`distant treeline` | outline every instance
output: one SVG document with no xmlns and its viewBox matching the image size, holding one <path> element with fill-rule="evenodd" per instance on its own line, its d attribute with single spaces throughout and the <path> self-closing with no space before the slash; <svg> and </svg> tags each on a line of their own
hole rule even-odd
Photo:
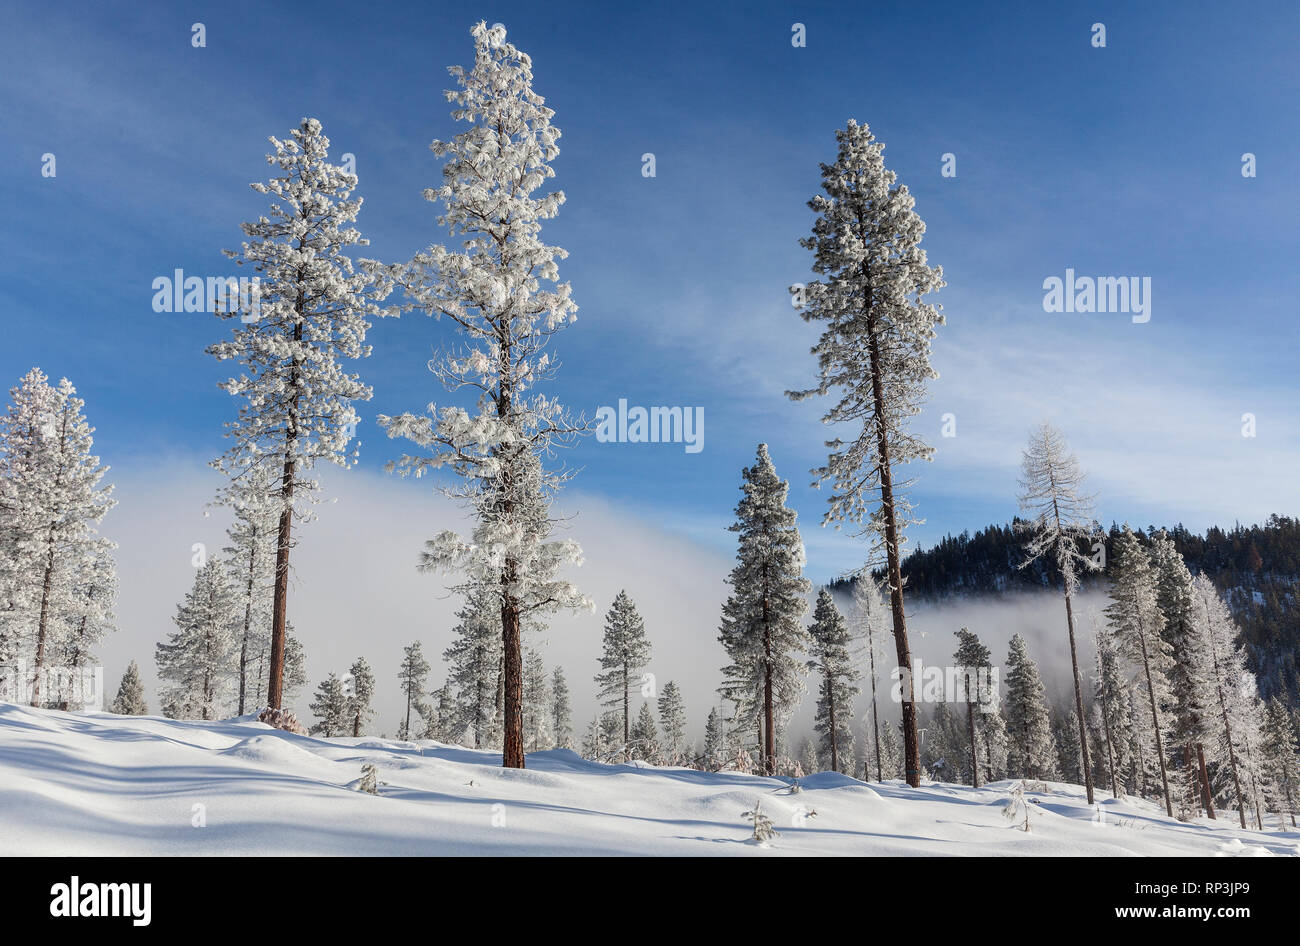
<svg viewBox="0 0 1300 946">
<path fill-rule="evenodd" d="M 1205 573 L 1229 599 L 1251 655 L 1252 670 L 1258 675 L 1262 697 L 1281 696 L 1292 708 L 1300 708 L 1300 668 L 1296 665 L 1300 647 L 1300 609 L 1296 608 L 1300 585 L 1300 519 L 1274 515 L 1261 525 L 1209 528 L 1202 536 L 1180 525 L 1165 528 L 1193 573 Z M 901 563 L 909 596 L 934 599 L 956 594 L 998 594 L 1054 587 L 1059 580 L 1042 559 L 1025 569 L 1019 567 L 1024 557 L 1024 539 L 1013 522 L 1008 525 L 991 525 L 981 530 L 946 536 L 931 548 L 918 548 Z M 1083 577 L 1085 588 L 1105 589 L 1110 577 L 1104 571 Z M 1122 529 L 1113 522 L 1106 537 L 1108 551 Z M 1146 541 L 1161 529 L 1153 525 L 1138 533 Z M 848 591 L 851 580 L 832 583 Z"/>
</svg>

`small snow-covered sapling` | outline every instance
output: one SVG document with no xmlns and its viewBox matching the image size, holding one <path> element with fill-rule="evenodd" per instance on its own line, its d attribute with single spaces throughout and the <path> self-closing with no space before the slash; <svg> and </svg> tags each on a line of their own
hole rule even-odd
<svg viewBox="0 0 1300 946">
<path fill-rule="evenodd" d="M 753 810 L 744 812 L 741 816 L 753 824 L 752 840 L 760 844 L 765 844 L 773 838 L 779 836 L 779 832 L 775 831 L 773 821 L 765 814 L 761 812 L 761 799 L 756 802 Z"/>
</svg>

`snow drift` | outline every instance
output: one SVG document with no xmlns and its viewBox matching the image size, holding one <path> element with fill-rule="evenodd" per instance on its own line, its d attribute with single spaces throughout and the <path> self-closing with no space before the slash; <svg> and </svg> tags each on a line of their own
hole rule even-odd
<svg viewBox="0 0 1300 946">
<path fill-rule="evenodd" d="M 1300 855 L 1300 832 L 1240 830 L 1232 820 L 1176 822 L 1151 801 L 1105 799 L 1090 809 L 1079 786 L 1051 783 L 1026 793 L 1030 832 L 1004 815 L 1013 782 L 999 782 L 979 789 L 931 782 L 913 791 L 897 780 L 867 784 L 833 772 L 810 776 L 793 792 L 789 780 L 638 765 L 598 765 L 563 749 L 530 754 L 525 771 L 501 769 L 499 754 L 433 743 L 378 739 L 318 739 L 281 732 L 247 717 L 217 722 L 67 713 L 0 703 L 0 855 L 743 855 L 768 857 L 790 855 Z M 753 843 L 742 815 L 759 803 L 780 834 L 765 847 Z M 356 791 L 363 764 L 378 768 L 378 795 Z"/>
</svg>

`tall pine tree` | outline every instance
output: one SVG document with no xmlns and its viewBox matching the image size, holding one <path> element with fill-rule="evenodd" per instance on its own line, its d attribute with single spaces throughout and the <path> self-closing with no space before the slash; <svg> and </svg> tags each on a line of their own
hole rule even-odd
<svg viewBox="0 0 1300 946">
<path fill-rule="evenodd" d="M 803 691 L 804 662 L 800 658 L 810 642 L 801 620 L 808 606 L 804 597 L 812 585 L 801 575 L 806 559 L 797 525 L 797 514 L 785 506 L 789 484 L 778 477 L 765 444 L 759 444 L 755 465 L 743 470 L 743 496 L 736 508 L 737 521 L 729 528 L 739 535 L 737 563 L 727 580 L 732 590 L 723 607 L 719 638 L 731 662 L 724 670 L 723 696 L 737 703 L 737 720 L 752 721 L 761 735 L 758 741 L 764 772 L 775 772 L 776 730 L 798 703 Z"/>
<path fill-rule="evenodd" d="M 1007 767 L 1009 776 L 1014 778 L 1051 779 L 1056 773 L 1055 750 L 1043 685 L 1037 665 L 1030 656 L 1024 638 L 1017 633 L 1012 638 L 1007 659 L 1005 716 L 1007 737 Z"/>
<path fill-rule="evenodd" d="M 1092 514 L 1092 498 L 1083 492 L 1085 476 L 1061 433 L 1045 422 L 1033 430 L 1022 460 L 1020 507 L 1033 517 L 1018 523 L 1029 536 L 1023 568 L 1044 557 L 1049 559 L 1061 576 L 1065 605 L 1075 700 L 1074 722 L 1078 729 L 1071 743 L 1078 746 L 1087 803 L 1094 804 L 1094 790 L 1084 719 L 1083 692 L 1076 645 L 1073 599 L 1080 573 L 1099 569 L 1100 564 L 1079 548 L 1081 544 L 1090 540 L 1095 530 Z"/>
<path fill-rule="evenodd" d="M 420 311 L 452 321 L 465 347 L 444 352 L 430 367 L 448 389 L 472 391 L 478 396 L 473 411 L 456 405 L 379 420 L 393 437 L 407 437 L 430 455 L 404 457 L 399 466 L 408 473 L 450 466 L 463 485 L 451 493 L 471 507 L 477 524 L 469 540 L 447 530 L 426 544 L 423 568 L 464 573 L 467 585 L 495 587 L 501 616 L 503 659 L 503 766 L 524 768 L 522 627 L 533 615 L 594 607 L 572 584 L 558 577 L 564 567 L 582 562 L 581 550 L 574 540 L 553 540 L 552 500 L 567 476 L 547 469 L 542 462 L 580 430 L 555 400 L 534 390 L 556 367 L 547 349 L 552 335 L 577 318 L 568 283 L 559 281 L 557 263 L 567 252 L 540 240 L 541 222 L 555 216 L 564 200 L 562 191 L 533 196 L 552 176 L 560 131 L 551 124 L 553 112 L 532 88 L 532 59 L 506 40 L 504 28 L 479 22 L 471 29 L 476 58 L 472 69 L 450 68 L 459 88 L 447 92 L 455 118 L 471 126 L 451 140 L 434 142 L 433 153 L 445 158 L 442 187 L 426 189 L 425 198 L 445 205 L 438 222 L 459 239 L 461 251 L 435 245 L 392 272 Z"/>
<path fill-rule="evenodd" d="M 252 184 L 253 191 L 271 198 L 268 213 L 241 225 L 247 239 L 239 250 L 225 252 L 240 265 L 250 265 L 260 278 L 258 295 L 217 313 L 223 318 L 241 320 L 232 337 L 209 346 L 208 352 L 222 361 L 235 360 L 244 372 L 220 385 L 232 396 L 243 398 L 235 421 L 226 424 L 231 446 L 213 464 L 233 478 L 264 476 L 276 484 L 278 505 L 267 701 L 272 708 L 283 708 L 288 587 L 293 518 L 318 498 L 318 483 L 308 475 L 320 460 L 346 467 L 356 461 L 347 446 L 358 419 L 353 402 L 369 400 L 372 390 L 343 368 L 343 359 L 359 359 L 371 354 L 365 340 L 369 317 L 382 315 L 372 276 L 364 269 L 356 271 L 346 250 L 367 243 L 353 226 L 363 201 L 350 198 L 358 178 L 328 161 L 329 140 L 316 119 L 304 118 L 288 139 L 269 138 L 275 151 L 266 160 L 283 173 L 266 181 Z"/>
<path fill-rule="evenodd" d="M 808 202 L 817 215 L 811 235 L 800 244 L 814 253 L 813 270 L 821 277 L 803 289 L 802 318 L 826 323 L 813 353 L 818 357 L 818 384 L 809 390 L 788 392 L 795 400 L 839 391 L 839 400 L 822 416 L 825 424 L 850 426 L 852 439 L 830 439 L 828 462 L 813 473 L 833 489 L 824 523 L 845 524 L 872 538 L 872 553 L 884 552 L 898 666 L 910 671 L 912 665 L 906 623 L 901 569 L 903 534 L 912 517 L 905 482 L 896 482 L 896 468 L 913 460 L 930 458 L 934 451 L 908 429 L 910 419 L 921 411 L 927 381 L 938 376 L 930 364 L 930 344 L 943 320 L 938 307 L 923 298 L 944 285 L 940 268 L 929 266 L 921 242 L 926 227 L 914 209 L 914 197 L 883 164 L 883 147 L 866 126 L 852 120 L 836 134 L 839 149 L 834 164 L 821 164 L 823 194 Z M 914 694 L 909 676 L 902 703 L 906 780 L 916 788 L 920 778 Z"/>
<path fill-rule="evenodd" d="M 831 771 L 851 773 L 853 760 L 852 710 L 854 698 L 861 691 L 855 684 L 857 677 L 849 652 L 850 634 L 847 624 L 839 612 L 828 588 L 819 591 L 809 632 L 812 643 L 809 668 L 819 679 L 815 727 L 820 736 L 823 755 L 829 758 Z"/>
</svg>

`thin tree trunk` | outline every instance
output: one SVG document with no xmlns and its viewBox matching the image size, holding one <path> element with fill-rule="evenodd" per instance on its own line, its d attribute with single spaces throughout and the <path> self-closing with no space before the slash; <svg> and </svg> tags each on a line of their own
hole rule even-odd
<svg viewBox="0 0 1300 946">
<path fill-rule="evenodd" d="M 764 617 L 764 642 L 765 658 L 764 693 L 764 741 L 762 751 L 764 772 L 769 775 L 774 774 L 775 764 L 774 707 L 772 680 L 772 657 L 770 632 L 768 628 L 768 601 L 765 596 L 763 605 Z"/>
<path fill-rule="evenodd" d="M 1145 640 L 1145 636 L 1140 613 L 1138 614 L 1139 638 L 1153 722 L 1154 733 L 1163 790 L 1166 804 L 1167 814 L 1170 818 L 1174 817 L 1163 750 L 1162 740 L 1157 708 Z"/>
<path fill-rule="evenodd" d="M 629 669 L 625 660 L 623 667 L 623 757 L 625 762 L 630 761 L 631 757 L 630 744 L 630 674 Z"/>
<path fill-rule="evenodd" d="M 246 604 L 241 645 L 239 665 L 239 686 L 238 715 L 242 716 L 246 711 L 247 654 L 251 620 L 251 611 L 253 596 L 256 556 L 256 529 L 254 529 L 246 588 Z"/>
<path fill-rule="evenodd" d="M 837 731 L 836 730 L 834 691 L 829 674 L 824 680 L 824 684 L 829 713 L 829 719 L 832 761 L 832 771 L 839 772 Z"/>
<path fill-rule="evenodd" d="M 1217 820 L 1209 787 L 1208 775 L 1203 745 L 1197 742 L 1195 748 L 1199 769 L 1201 790 L 1203 798 L 1203 803 L 1210 820 Z"/>
<path fill-rule="evenodd" d="M 867 324 L 874 412 L 876 421 L 876 441 L 889 580 L 892 617 L 898 664 L 906 673 L 907 688 L 903 695 L 901 708 L 905 763 L 905 779 L 912 788 L 920 787 L 920 767 L 917 741 L 913 670 L 907 634 L 898 539 L 897 521 L 890 463 L 887 417 L 878 338 L 876 334 L 876 318 L 868 289 Z"/>
<path fill-rule="evenodd" d="M 978 788 L 980 784 L 979 780 L 977 746 L 976 739 L 976 731 L 974 721 L 974 703 L 968 699 L 968 728 L 971 752 L 972 776 L 972 788 Z"/>
<path fill-rule="evenodd" d="M 1207 605 L 1203 604 L 1206 614 L 1207 637 L 1210 643 L 1213 670 L 1215 677 L 1217 695 L 1225 732 L 1225 740 L 1228 748 L 1229 762 L 1234 785 L 1234 790 L 1238 803 L 1240 823 L 1241 828 L 1246 829 L 1245 802 L 1240 782 L 1236 756 L 1219 666 Z"/>
<path fill-rule="evenodd" d="M 410 739 L 410 719 L 412 703 L 413 687 L 413 681 L 408 680 L 406 687 L 406 710 L 404 726 L 403 728 L 404 738 Z"/>
<path fill-rule="evenodd" d="M 874 750 L 877 773 L 877 781 L 883 781 L 879 735 L 879 728 L 877 711 L 876 678 L 874 655 L 873 632 L 870 624 L 868 624 L 868 646 L 870 663 L 872 698 L 872 717 Z"/>
<path fill-rule="evenodd" d="M 1106 742 L 1108 770 L 1112 784 L 1112 795 L 1115 800 L 1119 798 L 1114 748 L 1110 722 L 1103 699 L 1101 703 L 1100 712 L 1103 724 L 1103 730 Z"/>
<path fill-rule="evenodd" d="M 1094 804 L 1094 793 L 1082 698 L 1082 692 L 1076 646 L 1071 593 L 1067 583 L 1065 591 L 1065 598 L 1070 649 L 1080 741 L 1081 757 L 1087 800 L 1088 805 Z"/>
</svg>

